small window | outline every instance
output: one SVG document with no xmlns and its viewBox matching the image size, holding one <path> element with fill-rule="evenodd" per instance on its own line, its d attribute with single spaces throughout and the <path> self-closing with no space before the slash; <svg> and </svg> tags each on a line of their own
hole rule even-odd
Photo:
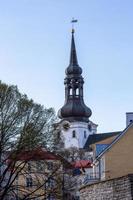
<svg viewBox="0 0 133 200">
<path fill-rule="evenodd" d="M 26 187 L 32 187 L 33 183 L 32 184 L 32 179 L 33 178 L 30 177 L 26 178 Z"/>
<path fill-rule="evenodd" d="M 47 164 L 47 168 L 48 170 L 52 170 L 53 168 L 53 163 L 52 162 L 48 162 Z"/>
<path fill-rule="evenodd" d="M 49 194 L 47 198 L 47 200 L 55 200 L 54 195 L 50 194 Z"/>
<path fill-rule="evenodd" d="M 50 177 L 50 179 L 49 177 L 46 183 L 46 187 L 51 188 L 51 189 L 55 187 L 55 180 L 54 179 Z"/>
<path fill-rule="evenodd" d="M 84 131 L 84 138 L 88 137 L 87 136 L 86 131 Z"/>
<path fill-rule="evenodd" d="M 77 131 L 73 130 L 72 135 L 73 138 L 77 137 L 76 136 L 76 132 Z"/>
<path fill-rule="evenodd" d="M 36 164 L 37 173 L 38 172 L 42 172 L 44 170 L 44 166 L 42 162 L 41 161 L 37 161 Z"/>
<path fill-rule="evenodd" d="M 29 162 L 28 161 L 27 166 L 28 172 L 31 172 L 31 163 Z"/>
<path fill-rule="evenodd" d="M 130 124 L 131 122 L 132 124 L 133 120 L 130 120 Z"/>
</svg>

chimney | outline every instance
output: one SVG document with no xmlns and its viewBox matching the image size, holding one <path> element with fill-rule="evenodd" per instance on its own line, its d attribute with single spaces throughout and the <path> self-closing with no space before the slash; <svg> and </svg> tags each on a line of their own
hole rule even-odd
<svg viewBox="0 0 133 200">
<path fill-rule="evenodd" d="M 127 112 L 126 115 L 126 127 L 131 123 L 133 122 L 133 112 Z"/>
</svg>

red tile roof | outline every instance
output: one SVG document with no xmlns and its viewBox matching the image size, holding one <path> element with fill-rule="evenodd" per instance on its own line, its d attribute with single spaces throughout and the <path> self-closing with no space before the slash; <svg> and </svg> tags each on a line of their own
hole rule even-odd
<svg viewBox="0 0 133 200">
<path fill-rule="evenodd" d="M 74 168 L 92 168 L 92 162 L 89 160 L 78 160 L 80 161 L 76 161 L 73 163 L 72 164 Z"/>
<path fill-rule="evenodd" d="M 23 161 L 22 160 L 26 161 L 33 160 L 60 160 L 60 157 L 57 155 L 42 148 L 37 148 L 37 149 L 29 151 L 25 150 L 24 150 L 20 152 L 15 156 L 15 160 L 19 160 Z M 11 158 L 12 156 L 14 154 L 11 154 Z"/>
</svg>

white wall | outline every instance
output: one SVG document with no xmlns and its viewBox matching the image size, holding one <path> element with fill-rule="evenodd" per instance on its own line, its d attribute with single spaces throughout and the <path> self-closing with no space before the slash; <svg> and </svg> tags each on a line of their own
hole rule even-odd
<svg viewBox="0 0 133 200">
<path fill-rule="evenodd" d="M 96 133 L 96 125 L 92 123 L 92 127 L 93 126 L 91 130 L 89 130 L 88 125 L 88 123 L 84 122 L 72 122 L 70 123 L 68 122 L 70 126 L 69 127 L 67 130 L 63 128 L 63 124 L 62 122 L 61 130 L 65 146 L 64 148 L 68 148 L 72 147 L 83 148 L 86 142 L 89 135 L 92 134 Z M 73 137 L 73 132 L 75 132 L 75 137 Z"/>
</svg>

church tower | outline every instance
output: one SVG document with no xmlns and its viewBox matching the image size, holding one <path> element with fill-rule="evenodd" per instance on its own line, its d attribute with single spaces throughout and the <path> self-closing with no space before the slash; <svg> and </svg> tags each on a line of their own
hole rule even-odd
<svg viewBox="0 0 133 200">
<path fill-rule="evenodd" d="M 58 116 L 61 120 L 60 125 L 60 129 L 62 137 L 62 139 L 64 143 L 64 148 L 68 148 L 72 147 L 83 148 L 86 142 L 89 135 L 92 134 L 96 133 L 96 129 L 97 125 L 89 121 L 89 117 L 90 117 L 92 113 L 90 108 L 87 107 L 84 102 L 83 93 L 83 88 L 84 80 L 82 76 L 82 68 L 79 66 L 77 56 L 74 37 L 74 29 L 72 29 L 71 48 L 70 55 L 70 59 L 69 66 L 67 67 L 65 72 L 66 76 L 64 80 L 65 90 L 65 103 L 63 107 L 58 111 Z"/>
</svg>

